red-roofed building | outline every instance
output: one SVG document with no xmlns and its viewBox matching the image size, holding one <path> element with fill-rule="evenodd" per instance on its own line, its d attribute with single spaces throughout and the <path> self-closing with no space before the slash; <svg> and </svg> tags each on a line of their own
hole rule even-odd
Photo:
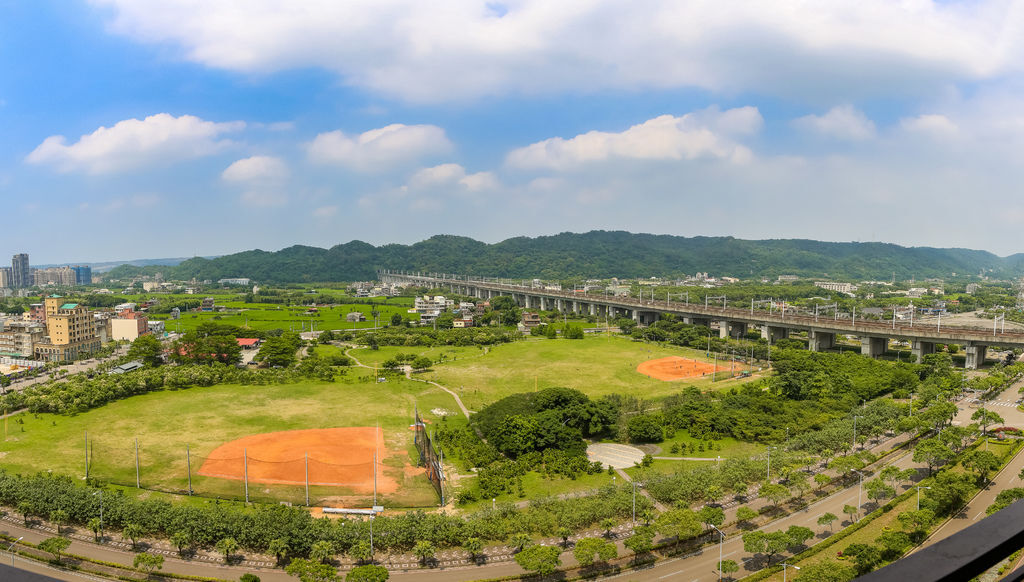
<svg viewBox="0 0 1024 582">
<path fill-rule="evenodd" d="M 238 345 L 243 349 L 254 349 L 259 347 L 262 341 L 258 338 L 236 338 Z"/>
</svg>

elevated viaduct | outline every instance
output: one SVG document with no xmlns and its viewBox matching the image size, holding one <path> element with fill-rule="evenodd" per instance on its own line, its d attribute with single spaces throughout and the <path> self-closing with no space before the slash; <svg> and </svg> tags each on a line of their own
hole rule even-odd
<svg viewBox="0 0 1024 582">
<path fill-rule="evenodd" d="M 454 293 L 485 299 L 501 296 L 510 296 L 525 309 L 554 310 L 612 318 L 628 317 L 643 325 L 657 321 L 662 314 L 673 314 L 686 323 L 717 327 L 720 337 L 739 337 L 756 327 L 770 343 L 789 336 L 792 331 L 807 332 L 809 350 L 818 351 L 834 347 L 838 333 L 860 339 L 862 354 L 876 358 L 885 352 L 890 339 L 907 340 L 916 359 L 934 352 L 936 344 L 956 343 L 966 346 L 965 367 L 975 369 L 984 362 L 987 349 L 991 346 L 1024 348 L 1024 333 L 1001 330 L 994 324 L 992 328 L 943 325 L 941 321 L 926 324 L 901 321 L 882 321 L 858 318 L 856 313 L 842 313 L 835 311 L 826 316 L 810 315 L 769 309 L 728 307 L 723 299 L 723 305 L 661 300 L 656 301 L 589 293 L 550 290 L 499 280 L 433 273 L 429 274 L 382 270 L 377 274 L 382 282 L 450 289 Z"/>
</svg>

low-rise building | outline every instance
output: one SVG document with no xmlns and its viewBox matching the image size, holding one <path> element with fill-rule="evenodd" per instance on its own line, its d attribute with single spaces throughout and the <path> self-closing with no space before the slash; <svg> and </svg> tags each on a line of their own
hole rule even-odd
<svg viewBox="0 0 1024 582">
<path fill-rule="evenodd" d="M 201 311 L 213 311 L 215 308 L 215 298 L 211 297 L 205 297 L 201 302 L 200 307 Z"/>
<path fill-rule="evenodd" d="M 351 322 L 362 322 L 366 321 L 366 316 L 362 313 L 357 311 L 353 311 L 346 315 L 346 321 Z"/>
<path fill-rule="evenodd" d="M 46 334 L 46 326 L 38 322 L 22 320 L 8 320 L 0 324 L 0 356 L 5 356 L 19 358 L 33 358 L 35 344 L 42 341 Z"/>
<path fill-rule="evenodd" d="M 524 311 L 522 315 L 522 322 L 524 326 L 531 329 L 540 325 L 541 323 L 541 319 L 539 314 L 535 312 L 526 312 Z"/>
</svg>

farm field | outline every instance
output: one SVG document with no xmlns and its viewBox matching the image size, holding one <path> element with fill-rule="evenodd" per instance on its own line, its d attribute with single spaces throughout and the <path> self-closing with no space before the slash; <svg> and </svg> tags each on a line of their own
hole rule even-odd
<svg viewBox="0 0 1024 582">
<path fill-rule="evenodd" d="M 620 337 L 599 336 L 575 340 L 529 339 L 513 343 L 492 346 L 480 357 L 460 357 L 424 374 L 423 378 L 435 381 L 458 393 L 468 408 L 476 409 L 514 393 L 555 386 L 575 388 L 593 397 L 616 393 L 645 398 L 653 398 L 673 394 L 690 385 L 703 389 L 725 389 L 746 381 L 741 379 L 713 382 L 708 378 L 670 382 L 653 379 L 637 372 L 636 367 L 644 361 L 674 355 L 702 361 L 710 361 L 702 351 L 678 347 L 636 342 Z M 363 354 L 372 350 L 354 350 L 352 354 L 361 359 Z"/>
<path fill-rule="evenodd" d="M 16 472 L 50 471 L 84 478 L 86 431 L 92 444 L 90 476 L 105 482 L 131 486 L 135 485 L 134 439 L 138 438 L 141 487 L 182 494 L 188 490 L 187 444 L 190 452 L 193 490 L 206 497 L 244 498 L 244 481 L 197 475 L 208 454 L 225 443 L 251 435 L 300 429 L 381 426 L 384 446 L 389 453 L 381 458 L 380 475 L 397 484 L 397 492 L 381 496 L 384 503 L 392 507 L 436 507 L 436 493 L 418 468 L 411 427 L 414 405 L 429 423 L 439 420 L 430 410 L 456 408 L 451 396 L 433 386 L 396 377 L 382 383 L 371 384 L 356 370 L 348 370 L 345 381 L 323 384 L 305 383 L 270 386 L 223 385 L 151 393 L 115 402 L 76 416 L 20 414 L 8 423 L 8 438 L 0 444 L 0 456 L 6 469 Z M 249 495 L 255 501 L 304 503 L 304 487 L 249 482 Z M 333 504 L 366 505 L 373 492 L 358 488 L 310 486 L 311 501 L 321 500 Z M 302 462 L 297 465 L 297 481 L 302 481 Z M 365 461 L 372 467 L 372 455 Z"/>
<path fill-rule="evenodd" d="M 269 304 L 248 304 L 240 302 L 217 303 L 227 308 L 226 312 L 182 312 L 180 319 L 172 321 L 167 314 L 155 314 L 150 318 L 165 320 L 168 332 L 186 332 L 194 329 L 203 323 L 212 322 L 227 324 L 259 330 L 283 329 L 287 331 L 332 330 L 345 330 L 373 328 L 374 322 L 370 311 L 376 308 L 380 313 L 380 324 L 384 325 L 390 322 L 392 316 L 397 313 L 409 321 L 418 321 L 418 315 L 406 313 L 409 307 L 405 305 L 389 304 L 384 305 L 348 304 L 319 308 L 315 315 L 307 314 L 307 307 L 285 306 Z M 355 311 L 363 313 L 367 320 L 362 322 L 346 322 L 346 315 Z"/>
</svg>

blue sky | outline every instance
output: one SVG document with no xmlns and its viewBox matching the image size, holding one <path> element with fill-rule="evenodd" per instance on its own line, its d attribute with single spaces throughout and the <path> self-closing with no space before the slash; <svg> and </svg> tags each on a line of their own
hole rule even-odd
<svg viewBox="0 0 1024 582">
<path fill-rule="evenodd" d="M 1024 3 L 1008 1 L 698 2 L 659 0 L 630 5 L 592 0 L 428 3 L 254 0 L 242 2 L 96 0 L 24 2 L 0 0 L 0 253 L 28 252 L 36 263 L 220 254 L 255 248 L 272 250 L 295 244 L 328 246 L 353 240 L 411 243 L 434 234 L 458 234 L 492 242 L 513 236 L 608 228 L 668 234 L 895 242 L 899 244 L 980 248 L 1004 255 L 1022 251 L 1024 168 Z"/>
</svg>

